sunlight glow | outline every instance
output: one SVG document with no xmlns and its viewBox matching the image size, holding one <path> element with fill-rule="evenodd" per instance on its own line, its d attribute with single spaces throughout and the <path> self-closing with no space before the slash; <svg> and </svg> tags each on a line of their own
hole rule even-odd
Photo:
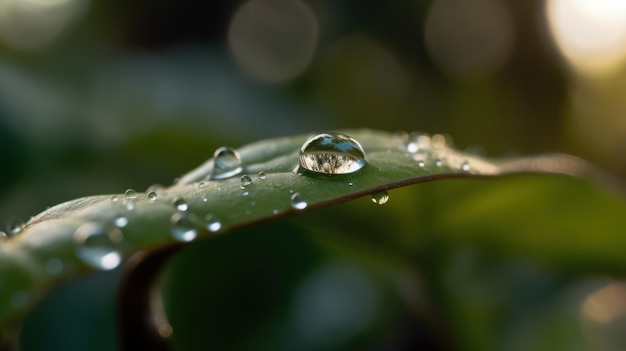
<svg viewBox="0 0 626 351">
<path fill-rule="evenodd" d="M 70 24 L 75 21 L 78 16 L 83 13 L 87 6 L 87 0 L 0 0 L 0 41 L 13 48 L 28 51 L 35 51 L 47 47 L 60 37 Z"/>
<path fill-rule="evenodd" d="M 566 60 L 578 73 L 593 75 L 600 75 L 613 73 L 624 65 L 626 57 L 626 1 L 622 0 L 548 0 L 546 4 L 546 11 L 548 23 L 556 45 Z"/>
</svg>

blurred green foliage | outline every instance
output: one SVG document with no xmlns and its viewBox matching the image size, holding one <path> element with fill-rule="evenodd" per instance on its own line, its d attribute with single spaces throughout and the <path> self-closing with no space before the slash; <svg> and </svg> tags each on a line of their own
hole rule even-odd
<svg viewBox="0 0 626 351">
<path fill-rule="evenodd" d="M 574 133 L 576 120 L 571 105 L 580 98 L 570 93 L 579 81 L 561 62 L 540 19 L 543 1 L 499 1 L 509 12 L 516 37 L 507 61 L 496 69 L 471 76 L 451 76 L 432 59 L 424 42 L 424 26 L 433 1 L 305 1 L 318 20 L 319 33 L 314 55 L 303 74 L 285 82 L 261 82 L 241 69 L 232 57 L 227 40 L 230 20 L 242 2 L 156 1 L 66 1 L 84 6 L 58 38 L 43 48 L 27 49 L 2 41 L 0 53 L 0 221 L 24 220 L 54 204 L 81 196 L 144 188 L 153 183 L 166 183 L 205 160 L 220 145 L 234 146 L 274 136 L 361 126 L 389 130 L 399 129 L 449 133 L 461 148 L 477 144 L 491 155 L 559 151 L 581 155 L 624 178 L 626 172 L 621 145 L 605 144 L 602 135 L 586 139 Z M 623 278 L 623 201 L 580 180 L 532 177 L 491 181 L 443 182 L 396 190 L 387 206 L 375 207 L 363 200 L 193 245 L 175 257 L 165 274 L 164 290 L 171 298 L 167 309 L 176 331 L 172 341 L 181 348 L 252 349 L 411 349 L 418 344 L 443 349 L 488 350 L 620 350 L 626 345 L 619 335 L 620 320 L 605 323 L 581 313 L 581 306 L 594 292 Z M 120 271 L 89 277 L 61 288 L 42 304 L 23 329 L 23 350 L 59 349 L 115 349 L 114 294 Z M 333 308 L 330 316 L 319 311 L 318 320 L 295 320 L 301 311 L 315 315 L 314 303 L 325 293 L 347 299 L 346 305 Z M 610 81 L 597 99 L 605 115 L 624 115 L 610 103 L 620 86 Z M 350 326 L 348 313 L 372 309 L 372 318 Z M 605 309 L 621 311 L 626 296 L 618 294 Z M 305 295 L 308 286 L 322 295 Z"/>
</svg>

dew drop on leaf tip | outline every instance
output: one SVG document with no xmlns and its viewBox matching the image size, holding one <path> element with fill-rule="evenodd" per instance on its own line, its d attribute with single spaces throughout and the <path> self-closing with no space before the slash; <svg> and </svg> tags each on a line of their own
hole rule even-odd
<svg viewBox="0 0 626 351">
<path fill-rule="evenodd" d="M 307 139 L 300 149 L 299 162 L 300 167 L 311 172 L 326 174 L 346 174 L 355 172 L 361 169 L 366 164 L 365 153 L 360 143 L 351 137 L 340 133 L 322 133 L 313 136 Z"/>
<path fill-rule="evenodd" d="M 239 154 L 236 150 L 229 147 L 219 147 L 214 154 L 214 162 L 213 169 L 210 176 L 210 180 L 216 180 L 227 179 L 240 173 L 243 169 L 241 163 L 241 158 Z"/>
</svg>

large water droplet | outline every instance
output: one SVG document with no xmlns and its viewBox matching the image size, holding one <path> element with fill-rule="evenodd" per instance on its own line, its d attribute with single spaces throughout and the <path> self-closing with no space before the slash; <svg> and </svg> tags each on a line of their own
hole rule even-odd
<svg viewBox="0 0 626 351">
<path fill-rule="evenodd" d="M 183 211 L 181 212 L 187 211 L 189 207 L 186 201 L 182 198 L 176 198 L 174 201 L 174 207 L 179 211 Z"/>
<path fill-rule="evenodd" d="M 387 191 L 383 191 L 374 194 L 373 193 L 371 199 L 373 203 L 377 204 L 382 205 L 388 202 L 389 198 L 389 195 Z"/>
<path fill-rule="evenodd" d="M 156 192 L 149 192 L 147 196 L 149 201 L 155 203 L 153 202 L 157 202 L 158 198 L 158 196 Z"/>
<path fill-rule="evenodd" d="M 133 189 L 127 189 L 125 192 L 125 198 L 128 200 L 134 200 L 137 198 L 137 194 L 135 190 Z"/>
<path fill-rule="evenodd" d="M 235 150 L 231 148 L 227 147 L 220 147 L 215 151 L 214 156 L 214 165 L 213 170 L 210 177 L 211 180 L 217 180 L 229 178 L 238 174 L 242 171 L 241 160 L 239 153 Z"/>
<path fill-rule="evenodd" d="M 77 256 L 85 263 L 96 269 L 103 270 L 110 270 L 116 268 L 122 261 L 122 255 L 119 249 L 119 245 L 123 239 L 123 234 L 119 229 L 113 226 L 106 226 L 93 222 L 87 222 L 79 227 L 75 232 L 73 238 L 75 242 Z"/>
<path fill-rule="evenodd" d="M 310 137 L 302 146 L 300 152 L 300 166 L 306 170 L 318 173 L 331 174 L 345 174 L 354 172 L 359 170 L 366 164 L 365 155 L 362 146 L 354 139 L 346 135 L 338 133 L 323 133 Z"/>
<path fill-rule="evenodd" d="M 221 222 L 219 221 L 215 215 L 210 214 L 205 217 L 207 231 L 208 230 L 211 232 L 216 232 L 220 230 L 222 226 Z"/>
<path fill-rule="evenodd" d="M 241 178 L 241 186 L 242 188 L 248 186 L 252 184 L 252 180 L 250 176 L 248 175 L 243 175 Z"/>
<path fill-rule="evenodd" d="M 183 212 L 178 212 L 171 216 L 171 220 L 172 226 L 171 231 L 172 237 L 178 241 L 183 242 L 188 242 L 194 240 L 197 236 L 197 232 L 195 224 L 191 216 Z"/>
<path fill-rule="evenodd" d="M 308 205 L 307 203 L 301 195 L 301 194 L 297 192 L 292 194 L 291 199 L 291 207 L 298 210 L 302 210 L 306 208 Z"/>
</svg>

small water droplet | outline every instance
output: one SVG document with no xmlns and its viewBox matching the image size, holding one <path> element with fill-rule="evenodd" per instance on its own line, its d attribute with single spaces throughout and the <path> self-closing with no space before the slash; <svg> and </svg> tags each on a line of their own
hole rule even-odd
<svg viewBox="0 0 626 351">
<path fill-rule="evenodd" d="M 277 210 L 279 209 L 275 209 L 271 212 L 274 214 L 278 214 L 279 211 Z"/>
<path fill-rule="evenodd" d="M 220 147 L 215 151 L 214 156 L 214 165 L 213 170 L 210 177 L 211 180 L 219 180 L 229 178 L 238 174 L 242 171 L 241 160 L 239 153 L 235 150 L 231 148 L 227 147 Z"/>
<path fill-rule="evenodd" d="M 137 198 L 137 194 L 135 190 L 133 189 L 127 189 L 125 192 L 125 198 L 128 200 L 133 200 Z"/>
<path fill-rule="evenodd" d="M 125 204 L 125 208 L 129 211 L 130 211 L 134 210 L 135 206 L 135 200 L 133 199 L 127 199 Z"/>
<path fill-rule="evenodd" d="M 202 201 L 204 202 L 208 202 L 208 197 L 205 193 L 202 197 Z"/>
<path fill-rule="evenodd" d="M 469 172 L 471 169 L 471 167 L 469 163 L 467 162 L 463 162 L 461 166 L 461 170 L 465 172 Z"/>
<path fill-rule="evenodd" d="M 212 214 L 208 214 L 205 218 L 206 224 L 206 229 L 210 231 L 211 232 L 216 232 L 220 230 L 222 226 L 221 222 L 218 220 L 216 216 Z"/>
<path fill-rule="evenodd" d="M 189 207 L 186 201 L 182 198 L 175 198 L 173 204 L 174 202 L 174 207 L 179 211 L 185 212 L 186 211 L 190 208 Z"/>
<path fill-rule="evenodd" d="M 241 187 L 243 188 L 252 184 L 252 180 L 250 176 L 248 175 L 243 175 L 241 178 Z"/>
<path fill-rule="evenodd" d="M 197 237 L 197 231 L 193 220 L 192 219 L 193 217 L 184 212 L 177 212 L 172 215 L 171 220 L 172 225 L 171 232 L 173 238 L 178 241 L 183 242 L 189 242 L 193 240 Z"/>
<path fill-rule="evenodd" d="M 119 201 L 119 197 L 117 195 L 113 195 L 111 198 L 112 203 L 113 202 L 117 202 Z"/>
<path fill-rule="evenodd" d="M 301 210 L 305 209 L 308 205 L 307 203 L 301 195 L 301 194 L 296 192 L 292 194 L 291 199 L 291 207 L 297 210 Z"/>
<path fill-rule="evenodd" d="M 295 191 L 293 189 L 289 189 L 288 192 L 290 194 L 294 194 Z"/>
<path fill-rule="evenodd" d="M 124 216 L 119 216 L 114 219 L 114 224 L 116 227 L 121 228 L 126 227 L 126 226 L 128 223 L 128 218 Z"/>
<path fill-rule="evenodd" d="M 438 159 L 435 160 L 435 165 L 438 167 L 442 167 L 443 165 L 443 164 L 442 160 Z"/>
<path fill-rule="evenodd" d="M 349 186 L 353 186 L 353 182 L 349 182 L 348 184 Z"/>
<path fill-rule="evenodd" d="M 373 203 L 377 204 L 382 205 L 388 202 L 389 198 L 389 195 L 387 191 L 383 191 L 374 194 L 373 193 L 371 199 Z"/>
<path fill-rule="evenodd" d="M 248 196 L 249 195 L 249 191 L 244 191 L 242 194 L 242 196 Z"/>
<path fill-rule="evenodd" d="M 418 161 L 418 167 L 422 168 L 425 167 L 425 162 L 423 161 Z"/>
<path fill-rule="evenodd" d="M 56 258 L 51 258 L 46 261 L 45 265 L 45 269 L 48 274 L 53 275 L 57 275 L 61 273 L 63 269 L 63 263 L 60 259 Z"/>
<path fill-rule="evenodd" d="M 123 234 L 118 228 L 111 226 L 106 226 L 93 222 L 87 222 L 77 228 L 73 236 L 74 241 L 76 245 L 76 255 L 85 263 L 96 269 L 103 270 L 110 270 L 116 268 L 122 261 L 122 256 L 119 250 L 119 245 L 123 239 Z"/>
<path fill-rule="evenodd" d="M 322 133 L 311 137 L 303 144 L 300 150 L 300 167 L 312 172 L 328 174 L 346 174 L 355 172 L 362 168 L 366 164 L 365 155 L 362 146 L 354 139 L 346 135 L 338 133 Z"/>
<path fill-rule="evenodd" d="M 0 241 L 3 241 L 8 239 L 8 234 L 6 232 L 2 231 L 0 231 Z"/>
<path fill-rule="evenodd" d="M 261 172 L 258 173 L 258 176 L 259 180 L 263 180 L 267 179 L 267 175 L 266 173 L 261 171 Z"/>
<path fill-rule="evenodd" d="M 198 183 L 198 187 L 201 189 L 203 189 L 207 187 L 208 185 L 208 183 L 203 181 L 202 181 Z"/>
<path fill-rule="evenodd" d="M 156 192 L 149 192 L 147 196 L 149 201 L 155 203 L 153 202 L 157 202 L 158 198 L 158 196 Z"/>
<path fill-rule="evenodd" d="M 15 235 L 19 234 L 23 229 L 24 228 L 24 224 L 20 221 L 16 220 L 17 221 L 13 221 L 9 226 L 8 230 L 9 230 L 8 234 L 12 236 Z"/>
</svg>

